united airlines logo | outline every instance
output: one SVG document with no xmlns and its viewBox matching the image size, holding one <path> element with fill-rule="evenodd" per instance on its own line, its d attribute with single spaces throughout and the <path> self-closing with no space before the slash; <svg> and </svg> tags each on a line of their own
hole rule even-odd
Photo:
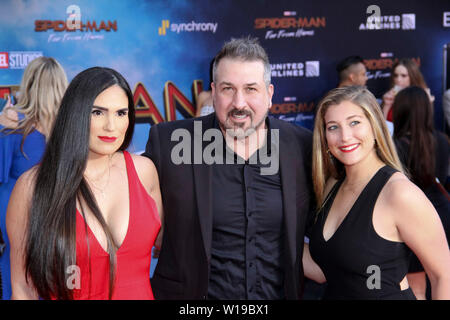
<svg viewBox="0 0 450 320">
<path fill-rule="evenodd" d="M 366 21 L 361 23 L 358 30 L 416 30 L 416 14 L 412 13 L 407 13 L 395 15 L 382 15 L 377 7 L 378 11 L 367 17 Z"/>
<path fill-rule="evenodd" d="M 402 14 L 402 29 L 405 30 L 415 30 L 416 28 L 416 18 L 415 14 Z"/>
<path fill-rule="evenodd" d="M 179 23 L 172 23 L 168 20 L 161 20 L 161 26 L 157 28 L 159 36 L 165 36 L 168 31 L 173 32 L 178 34 L 184 32 L 207 32 L 216 33 L 218 26 L 218 22 L 197 22 L 195 21 Z"/>
<path fill-rule="evenodd" d="M 320 61 L 307 61 L 305 62 L 297 62 L 281 63 L 277 63 L 271 64 L 271 76 L 276 78 L 295 77 L 320 77 Z"/>
</svg>

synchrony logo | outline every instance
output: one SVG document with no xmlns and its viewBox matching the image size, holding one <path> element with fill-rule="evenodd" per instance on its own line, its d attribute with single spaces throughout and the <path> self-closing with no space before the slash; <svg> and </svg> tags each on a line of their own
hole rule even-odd
<svg viewBox="0 0 450 320">
<path fill-rule="evenodd" d="M 158 29 L 158 34 L 161 36 L 165 36 L 168 31 L 174 32 L 178 34 L 182 32 L 210 32 L 214 33 L 217 31 L 218 23 L 216 22 L 197 22 L 193 21 L 186 23 L 172 23 L 168 20 L 162 20 L 161 25 Z"/>
</svg>

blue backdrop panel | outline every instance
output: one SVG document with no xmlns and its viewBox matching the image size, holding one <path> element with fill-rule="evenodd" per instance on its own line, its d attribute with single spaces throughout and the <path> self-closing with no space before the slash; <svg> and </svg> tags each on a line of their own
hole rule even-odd
<svg viewBox="0 0 450 320">
<path fill-rule="evenodd" d="M 450 41 L 450 22 L 445 20 L 445 14 L 450 12 L 450 2 L 445 0 L 432 2 L 400 0 L 394 1 L 295 1 L 234 0 L 222 1 L 182 0 L 88 1 L 3 0 L 0 13 L 0 96 L 19 83 L 28 60 L 39 55 L 53 56 L 64 66 L 70 80 L 81 70 L 96 65 L 112 67 L 122 73 L 128 80 L 135 93 L 135 100 L 139 110 L 138 122 L 131 152 L 144 150 L 150 124 L 190 116 L 196 96 L 202 87 L 196 80 L 203 80 L 203 88 L 209 87 L 209 62 L 225 41 L 231 38 L 250 35 L 258 37 L 269 54 L 273 70 L 272 81 L 275 87 L 272 115 L 312 129 L 314 107 L 323 95 L 337 84 L 336 63 L 345 56 L 359 54 L 365 59 L 369 75 L 368 88 L 379 98 L 387 88 L 392 65 L 397 58 L 410 57 L 419 62 L 427 83 L 435 97 L 435 118 L 437 127 L 443 129 L 443 119 L 441 105 L 443 66 L 443 46 Z M 81 30 L 71 31 L 67 29 L 67 19 L 71 20 L 69 5 L 78 5 L 81 15 Z M 378 7 L 382 25 L 377 29 L 368 29 L 367 20 L 375 12 L 366 10 L 374 4 Z"/>
</svg>

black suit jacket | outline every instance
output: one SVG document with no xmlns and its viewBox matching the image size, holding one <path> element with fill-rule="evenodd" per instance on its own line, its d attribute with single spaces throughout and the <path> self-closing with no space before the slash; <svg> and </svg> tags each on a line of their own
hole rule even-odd
<svg viewBox="0 0 450 320">
<path fill-rule="evenodd" d="M 144 155 L 152 159 L 158 171 L 164 210 L 164 229 L 162 246 L 158 262 L 151 283 L 156 299 L 205 299 L 208 291 L 209 269 L 211 254 L 212 222 L 211 167 L 205 164 L 174 164 L 171 160 L 171 154 L 174 146 L 181 142 L 171 140 L 171 135 L 177 128 L 194 138 L 194 120 L 198 129 L 201 123 L 201 130 L 195 130 L 203 136 L 204 131 L 214 127 L 214 113 L 204 117 L 163 123 L 151 127 L 148 141 Z M 279 168 L 281 177 L 285 235 L 284 244 L 287 252 L 284 264 L 285 280 L 285 294 L 288 299 L 298 299 L 302 296 L 303 280 L 302 255 L 306 221 L 313 203 L 310 162 L 311 164 L 311 154 L 312 136 L 309 130 L 293 125 L 281 120 L 269 118 L 270 129 L 279 129 Z M 201 146 L 192 144 L 192 160 L 194 157 L 194 148 L 203 148 L 210 142 L 203 142 Z"/>
</svg>

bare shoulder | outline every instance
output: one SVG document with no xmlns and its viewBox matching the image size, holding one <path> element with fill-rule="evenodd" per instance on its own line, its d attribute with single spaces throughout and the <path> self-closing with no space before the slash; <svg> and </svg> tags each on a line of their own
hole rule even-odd
<svg viewBox="0 0 450 320">
<path fill-rule="evenodd" d="M 133 161 L 137 170 L 156 170 L 155 166 L 153 162 L 150 158 L 143 156 L 135 154 L 131 154 Z"/>
<path fill-rule="evenodd" d="M 156 168 L 153 162 L 150 158 L 135 154 L 131 154 L 133 162 L 135 166 L 137 174 L 138 174 L 139 178 L 146 188 L 149 190 L 153 189 L 154 185 L 158 181 L 158 177 Z"/>
<path fill-rule="evenodd" d="M 17 127 L 18 115 L 17 110 L 16 112 L 13 108 L 9 107 L 9 108 L 4 109 L 2 113 L 0 115 L 0 125 L 1 125 L 7 128 L 13 128 Z"/>
<path fill-rule="evenodd" d="M 389 200 L 394 201 L 397 199 L 404 199 L 416 194 L 422 191 L 413 183 L 402 173 L 397 172 L 393 174 L 384 187 L 382 192 L 385 193 L 385 197 Z"/>
<path fill-rule="evenodd" d="M 390 178 L 380 193 L 380 197 L 383 202 L 392 209 L 393 214 L 397 217 L 401 218 L 415 213 L 419 213 L 431 209 L 432 206 L 428 199 L 420 188 L 410 181 L 404 174 L 397 172 Z"/>
</svg>

